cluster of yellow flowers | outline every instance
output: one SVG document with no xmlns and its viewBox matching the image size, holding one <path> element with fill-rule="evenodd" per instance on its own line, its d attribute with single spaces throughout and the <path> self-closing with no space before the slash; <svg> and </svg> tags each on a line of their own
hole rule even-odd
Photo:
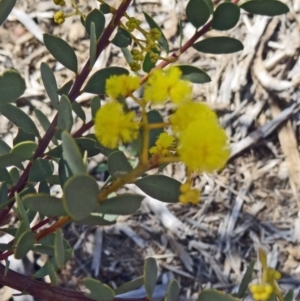
<svg viewBox="0 0 300 301">
<path fill-rule="evenodd" d="M 161 163 L 181 161 L 188 167 L 188 174 L 206 172 L 211 173 L 222 168 L 228 159 L 230 154 L 226 132 L 219 126 L 216 114 L 205 104 L 193 101 L 191 84 L 187 81 L 181 79 L 181 70 L 177 67 L 172 67 L 165 71 L 158 69 L 151 73 L 144 87 L 144 93 L 141 99 L 136 98 L 132 93 L 140 87 L 140 77 L 124 75 L 110 77 L 106 83 L 106 91 L 111 100 L 98 111 L 95 117 L 95 134 L 102 145 L 111 148 L 116 148 L 121 143 L 129 143 L 138 137 L 139 130 L 149 130 L 149 124 L 142 119 L 148 116 L 144 114 L 140 123 L 137 116 L 134 112 L 125 111 L 118 98 L 132 97 L 144 110 L 150 105 L 163 104 L 170 100 L 176 107 L 176 112 L 170 115 L 167 122 L 156 126 L 163 128 L 167 127 L 170 133 L 164 132 L 158 136 L 155 145 L 148 150 L 150 154 L 158 156 Z M 183 184 L 180 199 L 181 203 L 198 203 L 200 193 L 190 189 L 188 184 Z M 151 123 L 152 127 L 156 125 Z"/>
<path fill-rule="evenodd" d="M 259 249 L 259 259 L 261 263 L 262 267 L 262 276 L 261 283 L 257 284 L 251 284 L 249 288 L 249 289 L 252 294 L 254 300 L 257 301 L 268 301 L 272 294 L 273 294 L 277 296 L 279 300 L 283 300 L 283 298 L 280 290 L 276 281 L 280 279 L 281 277 L 281 273 L 273 268 L 267 266 L 266 253 L 261 249 Z"/>
<path fill-rule="evenodd" d="M 55 13 L 54 18 L 54 22 L 58 24 L 63 24 L 65 21 L 65 15 L 63 11 L 59 11 Z"/>
</svg>

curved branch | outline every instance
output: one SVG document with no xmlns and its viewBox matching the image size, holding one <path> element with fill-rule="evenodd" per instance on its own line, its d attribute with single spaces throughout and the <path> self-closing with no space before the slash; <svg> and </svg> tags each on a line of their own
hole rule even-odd
<svg viewBox="0 0 300 301">
<path fill-rule="evenodd" d="M 0 263 L 0 283 L 6 286 L 8 286 L 21 292 L 26 293 L 38 298 L 49 301 L 89 301 L 93 300 L 87 297 L 81 292 L 69 289 L 56 286 L 52 286 L 44 282 L 34 279 L 29 276 L 25 276 L 15 272 L 10 269 L 5 277 L 4 275 L 5 271 L 5 267 Z M 113 301 L 150 301 L 145 297 L 141 298 L 114 298 Z"/>
</svg>

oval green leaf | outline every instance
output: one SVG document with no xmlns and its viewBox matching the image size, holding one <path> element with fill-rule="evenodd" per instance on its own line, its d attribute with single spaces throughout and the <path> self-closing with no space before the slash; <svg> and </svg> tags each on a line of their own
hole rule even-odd
<svg viewBox="0 0 300 301">
<path fill-rule="evenodd" d="M 4 105 L 0 105 L 0 113 L 2 114 L 19 128 L 23 128 L 21 129 L 26 132 L 35 134 L 36 137 L 40 137 L 39 132 L 35 124 L 32 120 L 27 114 L 17 107 L 13 105 L 9 104 L 2 104 Z"/>
<path fill-rule="evenodd" d="M 5 70 L 1 76 L 0 74 L 0 94 L 1 96 L 0 101 L 0 105 L 13 102 L 21 96 L 24 92 L 26 88 L 25 82 L 24 80 L 17 71 L 8 69 L 10 70 Z M 1 17 L 1 7 L 2 1 L 0 1 L 0 19 Z M 10 1 L 13 2 L 15 1 Z"/>
<path fill-rule="evenodd" d="M 254 266 L 256 262 L 256 260 L 252 260 L 247 268 L 247 269 L 243 277 L 238 290 L 237 297 L 242 299 L 243 298 L 244 298 L 250 282 L 251 282 L 252 278 L 252 275 L 254 270 Z"/>
<path fill-rule="evenodd" d="M 88 93 L 101 94 L 105 94 L 105 90 L 106 80 L 109 78 L 114 75 L 120 75 L 124 74 L 128 75 L 129 73 L 127 69 L 119 67 L 107 67 L 109 68 L 104 68 L 94 73 L 88 81 L 88 82 L 84 88 L 83 91 Z"/>
<path fill-rule="evenodd" d="M 220 30 L 227 30 L 231 29 L 235 27 L 239 20 L 240 14 L 240 8 L 236 5 L 232 3 L 228 2 L 226 3 L 221 3 L 216 9 L 213 16 L 212 27 L 213 29 Z"/>
<path fill-rule="evenodd" d="M 77 73 L 78 65 L 77 58 L 75 53 L 71 46 L 68 43 L 62 39 L 56 36 L 48 34 L 44 34 L 43 36 L 44 40 L 44 43 L 49 52 L 53 55 L 54 58 L 64 66 L 74 72 Z"/>
<path fill-rule="evenodd" d="M 287 5 L 279 1 L 273 0 L 263 0 L 265 1 L 259 0 L 250 0 L 252 1 L 248 1 L 241 4 L 240 7 L 249 13 L 254 14 L 256 14 L 268 16 L 275 16 L 285 14 L 289 12 L 289 9 Z"/>
<path fill-rule="evenodd" d="M 92 118 L 94 119 L 98 110 L 101 108 L 101 100 L 99 96 L 95 96 L 91 99 L 91 103 L 90 103 Z"/>
<path fill-rule="evenodd" d="M 86 173 L 86 168 L 83 162 L 83 160 L 79 149 L 75 141 L 72 137 L 68 132 L 64 131 L 62 134 L 62 140 L 63 156 L 64 158 L 67 162 L 70 168 L 74 175 L 82 173 Z"/>
<path fill-rule="evenodd" d="M 189 22 L 196 28 L 198 28 L 204 25 L 208 20 L 210 16 L 210 10 L 207 4 L 204 0 L 190 0 L 187 5 L 186 8 L 186 15 Z"/>
<path fill-rule="evenodd" d="M 200 84 L 206 83 L 211 81 L 211 79 L 209 75 L 207 73 L 200 69 L 196 67 L 189 65 L 178 65 L 177 67 L 181 70 L 182 74 L 181 79 L 186 80 L 187 80 L 193 83 Z"/>
<path fill-rule="evenodd" d="M 69 166 L 66 161 L 62 156 L 59 161 L 58 173 L 59 175 L 59 180 L 61 187 L 63 187 L 65 182 L 72 176 L 73 176 L 73 174 Z"/>
<path fill-rule="evenodd" d="M 121 151 L 115 151 L 109 155 L 107 164 L 108 166 L 108 170 L 111 176 L 115 179 L 116 179 L 125 175 L 131 171 L 133 169 L 127 158 L 123 152 Z"/>
<path fill-rule="evenodd" d="M 243 44 L 238 40 L 233 38 L 227 37 L 214 37 L 212 38 L 208 38 L 194 44 L 193 48 L 200 52 L 215 54 L 227 54 L 232 53 L 243 50 Z"/>
<path fill-rule="evenodd" d="M 60 95 L 64 95 L 62 94 L 68 95 L 69 92 L 73 84 L 73 80 L 70 80 L 66 82 L 62 87 L 57 90 L 57 93 Z"/>
<path fill-rule="evenodd" d="M 34 143 L 35 139 L 35 135 L 32 133 L 28 133 L 24 131 L 20 128 L 19 127 L 17 135 L 13 140 L 13 145 L 16 145 L 22 142 L 27 141 L 33 141 Z"/>
<path fill-rule="evenodd" d="M 180 187 L 181 183 L 175 179 L 162 175 L 149 175 L 137 180 L 135 183 L 141 190 L 151 197 L 163 202 L 170 203 L 174 203 L 178 202 L 178 200 L 180 193 Z"/>
<path fill-rule="evenodd" d="M 2 25 L 7 18 L 14 7 L 17 1 L 18 0 L 1 0 L 0 3 L 0 26 Z"/>
<path fill-rule="evenodd" d="M 29 175 L 29 181 L 35 182 L 39 182 L 47 180 L 53 173 L 54 169 L 53 163 L 50 161 L 45 159 L 37 158 L 33 163 L 30 170 Z"/>
<path fill-rule="evenodd" d="M 65 130 L 69 132 L 71 129 L 73 124 L 72 107 L 71 103 L 69 99 L 66 95 L 62 95 L 58 107 L 58 114 L 57 125 L 61 130 Z"/>
<path fill-rule="evenodd" d="M 144 285 L 144 277 L 142 276 L 137 278 L 136 278 L 122 285 L 114 290 L 115 294 L 118 295 L 126 293 L 137 289 Z"/>
<path fill-rule="evenodd" d="M 85 123 L 86 119 L 86 116 L 84 110 L 83 110 L 81 105 L 76 101 L 75 100 L 72 104 L 72 109 L 79 118 Z"/>
<path fill-rule="evenodd" d="M 16 156 L 22 160 L 22 161 L 27 160 L 32 158 L 37 147 L 37 144 L 31 141 L 26 141 L 18 144 L 11 150 L 10 154 L 12 154 Z"/>
<path fill-rule="evenodd" d="M 93 22 L 91 22 L 90 27 L 90 68 L 91 70 L 96 60 L 97 44 L 96 32 L 95 23 Z"/>
<path fill-rule="evenodd" d="M 155 288 L 157 279 L 158 271 L 157 264 L 155 259 L 151 257 L 150 257 L 146 259 L 144 265 L 144 281 L 145 289 L 147 294 L 147 298 L 150 299 L 151 299 L 153 293 Z"/>
<path fill-rule="evenodd" d="M 96 9 L 93 9 L 87 16 L 85 22 L 85 27 L 88 34 L 90 37 L 91 33 L 90 29 L 91 27 L 91 23 L 94 23 L 95 25 L 95 31 L 96 39 L 98 40 L 100 37 L 102 33 L 105 26 L 105 18 L 103 14 L 100 10 Z"/>
<path fill-rule="evenodd" d="M 198 297 L 197 301 L 212 301 L 210 300 L 219 301 L 237 301 L 237 299 L 233 297 L 232 296 L 221 292 L 213 289 L 206 289 L 208 290 L 203 290 L 198 296 Z"/>
<path fill-rule="evenodd" d="M 172 279 L 169 284 L 168 287 L 166 296 L 164 300 L 165 301 L 169 301 L 178 300 L 179 295 L 180 291 L 180 286 L 179 282 L 175 279 Z"/>
<path fill-rule="evenodd" d="M 81 220 L 85 218 L 91 214 L 95 209 L 98 203 L 98 196 L 99 192 L 97 182 L 91 177 L 87 175 L 75 175 L 66 181 L 63 189 L 64 191 L 63 201 L 64 207 L 66 211 L 71 218 L 75 220 Z"/>
<path fill-rule="evenodd" d="M 150 55 L 151 54 L 147 53 L 144 58 L 142 67 L 144 72 L 148 73 L 155 67 L 156 63 L 157 62 L 152 62 L 150 56 Z M 159 52 L 156 48 L 154 48 L 150 50 L 155 53 L 160 54 L 160 50 Z"/>
<path fill-rule="evenodd" d="M 284 297 L 284 301 L 293 301 L 294 299 L 294 289 L 290 289 Z"/>
<path fill-rule="evenodd" d="M 86 287 L 86 288 L 90 290 L 90 294 L 86 294 L 86 296 L 92 299 L 100 301 L 109 301 L 113 299 L 115 295 L 114 291 L 107 285 L 100 282 L 92 278 L 85 278 L 84 277 L 83 282 Z"/>
<path fill-rule="evenodd" d="M 112 43 L 116 46 L 120 48 L 125 48 L 132 44 L 132 38 L 129 32 L 126 30 L 122 28 L 118 28 L 118 30 L 115 36 L 112 41 Z"/>
<path fill-rule="evenodd" d="M 128 215 L 133 214 L 140 208 L 142 200 L 144 199 L 144 196 L 131 194 L 123 194 L 105 200 L 101 202 L 96 211 L 99 213 L 108 214 L 124 215 Z"/>
<path fill-rule="evenodd" d="M 58 95 L 58 89 L 56 80 L 54 75 L 51 69 L 47 64 L 43 62 L 41 65 L 41 75 L 44 86 L 47 94 L 50 100 L 53 107 L 57 109 L 58 105 L 58 100 L 59 102 Z"/>
<path fill-rule="evenodd" d="M 35 237 L 34 233 L 29 230 L 23 233 L 20 236 L 17 241 L 15 251 L 14 249 L 14 254 L 16 259 L 21 259 L 25 257 L 29 251 L 33 248 L 35 241 Z"/>
<path fill-rule="evenodd" d="M 54 257 L 58 268 L 62 268 L 64 265 L 65 261 L 65 257 L 64 242 L 62 231 L 61 229 L 57 229 L 55 233 L 54 246 Z"/>
<path fill-rule="evenodd" d="M 50 217 L 65 216 L 67 215 L 63 205 L 63 203 L 61 199 L 43 193 L 40 193 L 36 194 L 28 194 L 22 198 L 23 203 L 25 207 L 35 212 L 38 212 L 43 215 L 46 216 Z"/>
</svg>

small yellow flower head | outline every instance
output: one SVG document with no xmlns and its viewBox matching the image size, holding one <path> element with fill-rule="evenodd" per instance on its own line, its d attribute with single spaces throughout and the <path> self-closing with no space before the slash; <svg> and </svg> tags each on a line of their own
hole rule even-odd
<svg viewBox="0 0 300 301">
<path fill-rule="evenodd" d="M 63 24 L 65 21 L 65 16 L 63 12 L 61 11 L 59 11 L 55 13 L 54 18 L 54 22 L 58 24 Z"/>
<path fill-rule="evenodd" d="M 179 141 L 177 149 L 181 159 L 191 171 L 211 173 L 220 169 L 224 166 L 229 157 L 230 153 L 228 146 L 228 139 L 224 130 L 219 126 L 215 120 L 198 120 L 189 124 L 186 129 L 181 132 L 179 136 Z"/>
<path fill-rule="evenodd" d="M 268 267 L 267 270 L 267 281 L 277 280 L 281 279 L 281 273 L 273 268 Z"/>
<path fill-rule="evenodd" d="M 273 287 L 268 283 L 264 284 L 252 284 L 249 289 L 253 296 L 253 299 L 256 301 L 264 301 L 268 300 L 273 292 Z"/>
<path fill-rule="evenodd" d="M 57 5 L 61 6 L 65 6 L 65 1 L 63 0 L 53 0 L 53 2 Z"/>
<path fill-rule="evenodd" d="M 162 104 L 169 100 L 173 101 L 177 105 L 191 98 L 192 89 L 190 83 L 186 81 L 180 79 L 181 75 L 181 70 L 177 67 L 172 67 L 165 71 L 158 69 L 156 70 L 150 75 L 145 87 L 144 95 L 144 99 L 148 102 L 155 104 Z"/>
<path fill-rule="evenodd" d="M 98 110 L 95 117 L 95 134 L 100 143 L 104 146 L 112 149 L 117 147 L 120 141 L 127 143 L 133 141 L 138 135 L 138 131 L 139 125 L 136 119 L 134 112 L 124 113 L 123 109 L 121 104 L 117 102 L 110 102 L 105 105 Z"/>
<path fill-rule="evenodd" d="M 130 95 L 131 93 L 139 88 L 140 84 L 140 78 L 135 76 L 125 75 L 120 75 L 118 76 L 114 75 L 112 76 L 106 80 L 106 85 L 105 90 L 108 96 L 109 96 L 113 99 L 115 99 L 120 96 L 126 97 Z"/>
<path fill-rule="evenodd" d="M 181 193 L 179 197 L 179 201 L 183 204 L 188 204 L 190 203 L 195 205 L 199 203 L 200 195 L 200 191 L 196 189 L 192 189 L 190 188 L 190 184 L 186 182 L 180 186 L 180 191 Z"/>
<path fill-rule="evenodd" d="M 151 155 L 152 154 L 160 154 L 163 156 L 167 156 L 171 155 L 169 148 L 171 147 L 175 140 L 173 136 L 170 135 L 166 132 L 162 132 L 164 133 L 161 133 L 155 143 L 155 146 L 151 147 L 149 151 Z"/>
<path fill-rule="evenodd" d="M 198 103 L 190 101 L 188 101 L 179 106 L 175 113 L 170 116 L 169 120 L 172 126 L 173 131 L 177 132 L 181 132 L 182 131 L 192 122 L 196 121 L 200 121 L 204 122 L 213 120 L 217 122 L 217 117 L 214 111 L 212 111 L 210 107 L 203 103 Z"/>
</svg>

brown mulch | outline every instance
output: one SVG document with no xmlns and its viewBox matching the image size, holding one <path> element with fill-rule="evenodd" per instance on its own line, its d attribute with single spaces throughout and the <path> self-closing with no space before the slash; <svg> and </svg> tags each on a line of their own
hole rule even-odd
<svg viewBox="0 0 300 301">
<path fill-rule="evenodd" d="M 216 110 L 231 140 L 232 156 L 226 168 L 214 176 L 203 175 L 195 178 L 195 185 L 203 192 L 199 206 L 165 205 L 148 198 L 138 212 L 130 217 L 120 217 L 116 226 L 107 226 L 100 229 L 71 225 L 65 228 L 65 236 L 75 248 L 75 255 L 60 273 L 61 285 L 80 289 L 80 279 L 93 276 L 110 285 L 114 288 L 142 274 L 144 259 L 149 256 L 156 258 L 159 266 L 159 284 L 164 285 L 174 276 L 182 283 L 181 300 L 196 300 L 197 292 L 202 288 L 212 287 L 233 292 L 240 281 L 250 261 L 256 257 L 256 248 L 262 246 L 268 251 L 269 264 L 283 272 L 282 286 L 284 290 L 298 287 L 300 283 L 300 219 L 299 210 L 300 206 L 299 107 L 298 103 L 300 76 L 299 52 L 300 48 L 300 0 L 286 1 L 290 8 L 290 14 L 270 19 L 262 16 L 252 16 L 242 12 L 240 21 L 234 29 L 224 33 L 242 40 L 245 49 L 240 53 L 220 56 L 202 54 L 190 49 L 180 57 L 179 63 L 189 63 L 206 71 L 213 78 L 210 83 L 194 86 L 195 99 L 204 100 Z M 52 1 L 19 1 L 16 9 L 0 30 L 0 71 L 12 67 L 20 71 L 26 80 L 27 88 L 25 94 L 16 104 L 31 115 L 34 108 L 42 109 L 51 119 L 54 115 L 43 89 L 39 68 L 42 61 L 54 68 L 57 81 L 60 86 L 72 78 L 72 74 L 56 62 L 39 40 L 43 32 L 56 34 L 68 41 L 75 49 L 81 67 L 87 59 L 89 42 L 77 17 L 70 18 L 61 26 L 55 25 L 52 18 L 56 8 Z M 170 44 L 171 51 L 179 46 L 178 20 L 183 20 L 184 41 L 193 34 L 194 28 L 185 21 L 184 10 L 187 0 L 137 0 L 128 13 L 142 19 L 142 10 L 149 12 L 161 26 Z M 107 49 L 97 62 L 95 70 L 110 65 L 125 66 L 125 61 L 116 47 L 112 46 Z M 10 145 L 16 131 L 6 119 L 0 117 L 0 135 Z M 167 167 L 163 173 L 182 181 L 184 177 L 183 167 L 179 164 Z M 79 100 L 87 114 L 91 118 L 88 106 L 89 95 L 80 95 Z M 96 6 L 98 2 L 79 0 L 81 7 L 86 11 Z M 106 159 L 102 156 L 96 156 L 90 163 L 91 169 Z M 211 31 L 205 37 L 220 35 L 219 31 Z M 39 259 L 36 264 L 42 264 L 44 259 Z M 136 189 L 129 185 L 126 189 L 132 190 Z M 112 5 L 121 1 L 111 0 Z"/>
</svg>

